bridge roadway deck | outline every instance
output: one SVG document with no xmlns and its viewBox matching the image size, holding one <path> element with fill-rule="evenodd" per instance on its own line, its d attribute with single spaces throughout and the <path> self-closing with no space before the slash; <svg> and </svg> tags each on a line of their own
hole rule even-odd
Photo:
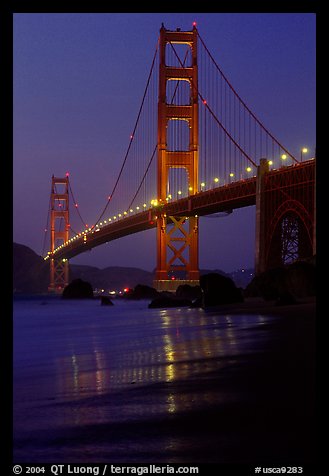
<svg viewBox="0 0 329 476">
<path fill-rule="evenodd" d="M 247 206 L 255 204 L 256 188 L 256 176 L 252 178 L 235 182 L 233 183 L 198 193 L 178 200 L 154 207 L 134 215 L 124 217 L 116 221 L 98 228 L 86 234 L 86 241 L 83 235 L 72 241 L 54 253 L 56 259 L 68 259 L 102 244 L 125 236 L 156 227 L 156 222 L 157 218 L 160 213 L 165 213 L 167 217 L 174 216 L 189 216 L 196 215 L 200 216 Z"/>
<path fill-rule="evenodd" d="M 125 236 L 156 227 L 156 220 L 160 213 L 166 214 L 169 222 L 169 216 L 191 216 L 196 215 L 201 216 L 245 207 L 256 204 L 256 176 L 241 180 L 192 195 L 164 204 L 130 216 L 126 216 L 112 223 L 104 225 L 76 238 L 54 252 L 54 258 L 59 259 L 67 258 L 68 259 L 102 244 Z M 301 187 L 310 181 L 315 181 L 315 159 L 301 163 L 272 170 L 266 174 L 267 180 L 266 191 L 277 189 L 283 193 L 291 187 Z"/>
</svg>

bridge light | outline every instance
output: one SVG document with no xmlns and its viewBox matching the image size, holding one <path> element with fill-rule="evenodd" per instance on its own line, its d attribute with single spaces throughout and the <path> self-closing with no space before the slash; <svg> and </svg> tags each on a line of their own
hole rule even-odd
<svg viewBox="0 0 329 476">
<path fill-rule="evenodd" d="M 252 169 L 249 165 L 247 168 L 246 166 L 246 171 L 249 172 L 253 171 L 252 170 Z"/>
<path fill-rule="evenodd" d="M 193 187 L 191 185 L 189 188 L 189 191 L 193 191 Z"/>
<path fill-rule="evenodd" d="M 219 182 L 219 178 L 217 177 L 215 177 L 214 180 L 214 182 L 218 183 Z"/>
<path fill-rule="evenodd" d="M 130 208 L 130 212 L 133 212 L 135 210 L 131 209 Z"/>
<path fill-rule="evenodd" d="M 230 177 L 234 177 L 234 173 L 232 171 L 229 175 Z"/>
<path fill-rule="evenodd" d="M 115 221 L 117 217 L 115 216 L 113 218 Z"/>
<path fill-rule="evenodd" d="M 127 215 L 127 211 L 124 211 L 124 215 Z"/>
<path fill-rule="evenodd" d="M 110 222 L 113 220 L 110 218 L 107 220 Z"/>
<path fill-rule="evenodd" d="M 66 177 L 69 177 L 69 172 L 66 172 Z"/>
<path fill-rule="evenodd" d="M 103 224 L 103 222 L 100 222 L 100 226 L 104 225 Z"/>
<path fill-rule="evenodd" d="M 136 206 L 136 210 L 139 210 L 141 208 L 138 206 Z"/>
<path fill-rule="evenodd" d="M 286 160 L 287 159 L 287 155 L 286 154 L 282 154 L 281 157 L 282 160 Z"/>
<path fill-rule="evenodd" d="M 78 208 L 78 203 L 75 203 L 75 207 Z"/>
<path fill-rule="evenodd" d="M 118 216 L 119 217 L 121 218 L 122 216 L 123 215 L 119 213 Z"/>
<path fill-rule="evenodd" d="M 205 182 L 201 182 L 200 186 L 202 187 L 200 188 L 205 187 Z"/>
<path fill-rule="evenodd" d="M 303 159 L 303 153 L 307 153 L 308 152 L 308 148 L 304 147 L 301 149 L 301 162 Z"/>
<path fill-rule="evenodd" d="M 195 20 L 192 24 L 193 27 L 196 27 L 197 24 Z"/>
<path fill-rule="evenodd" d="M 179 194 L 177 195 L 179 195 L 183 194 L 182 193 L 181 189 L 180 191 L 179 189 L 177 193 Z"/>
<path fill-rule="evenodd" d="M 144 202 L 143 207 L 146 208 L 147 206 L 146 202 L 145 204 Z"/>
<path fill-rule="evenodd" d="M 271 160 L 269 160 L 268 163 L 269 165 L 273 165 L 273 161 Z"/>
<path fill-rule="evenodd" d="M 203 103 L 205 106 L 207 103 L 207 102 L 204 98 Z"/>
</svg>

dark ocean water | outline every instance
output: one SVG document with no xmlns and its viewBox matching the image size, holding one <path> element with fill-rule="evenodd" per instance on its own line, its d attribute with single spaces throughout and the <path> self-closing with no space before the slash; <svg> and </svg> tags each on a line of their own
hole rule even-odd
<svg viewBox="0 0 329 476">
<path fill-rule="evenodd" d="M 148 301 L 126 302 L 118 299 L 113 307 L 101 306 L 99 300 L 64 300 L 44 297 L 14 299 L 14 462 L 21 463 L 115 462 L 120 463 L 183 463 L 248 462 L 270 458 L 276 450 L 281 459 L 306 453 L 294 439 L 300 428 L 282 428 L 283 424 L 296 424 L 299 413 L 292 417 L 292 423 L 284 416 L 276 425 L 277 417 L 284 411 L 288 400 L 281 395 L 288 389 L 271 387 L 270 367 L 266 363 L 266 352 L 275 345 L 272 328 L 277 318 L 263 315 L 223 315 L 198 309 L 147 309 Z M 277 440 L 277 449 L 272 448 Z"/>
</svg>

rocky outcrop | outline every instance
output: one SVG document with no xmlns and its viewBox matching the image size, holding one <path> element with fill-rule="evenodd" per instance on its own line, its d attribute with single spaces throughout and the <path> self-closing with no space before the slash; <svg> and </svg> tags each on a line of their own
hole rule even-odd
<svg viewBox="0 0 329 476">
<path fill-rule="evenodd" d="M 200 285 L 202 290 L 203 296 L 202 295 L 203 308 L 225 304 L 243 302 L 243 297 L 241 289 L 236 287 L 232 279 L 228 277 L 221 275 L 217 273 L 211 273 L 200 276 Z"/>
<path fill-rule="evenodd" d="M 262 297 L 265 301 L 276 300 L 281 303 L 290 300 L 292 303 L 294 299 L 311 296 L 315 296 L 316 291 L 315 282 L 315 266 L 314 262 L 302 261 L 297 261 L 293 263 L 282 267 L 270 269 L 253 278 L 250 284 L 245 288 L 245 297 Z"/>
<path fill-rule="evenodd" d="M 159 294 L 156 290 L 156 289 L 147 285 L 137 284 L 135 288 L 124 294 L 124 298 L 129 299 L 141 300 L 142 299 L 154 299 L 159 296 Z"/>
<path fill-rule="evenodd" d="M 184 298 L 177 297 L 174 293 L 167 292 L 163 292 L 158 294 L 160 295 L 151 301 L 151 303 L 147 306 L 150 308 L 163 308 L 184 307 L 190 306 L 192 305 L 192 301 L 188 299 Z"/>
<path fill-rule="evenodd" d="M 65 299 L 90 299 L 94 298 L 93 291 L 91 284 L 87 282 L 80 279 L 75 279 L 69 284 L 65 287 L 62 294 L 62 298 Z"/>
<path fill-rule="evenodd" d="M 200 286 L 192 286 L 188 284 L 179 285 L 176 291 L 176 297 L 181 298 L 188 299 L 193 301 L 202 297 L 202 291 Z"/>
<path fill-rule="evenodd" d="M 111 299 L 107 296 L 101 296 L 101 305 L 104 306 L 113 306 L 114 304 Z"/>
</svg>

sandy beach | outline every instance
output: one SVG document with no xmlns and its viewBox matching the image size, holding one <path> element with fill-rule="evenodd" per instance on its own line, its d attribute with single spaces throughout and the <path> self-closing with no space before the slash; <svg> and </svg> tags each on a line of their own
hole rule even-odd
<svg viewBox="0 0 329 476">
<path fill-rule="evenodd" d="M 38 302 L 18 303 L 16 310 L 15 401 L 15 434 L 14 453 L 16 462 L 86 462 L 212 464 L 247 464 L 257 466 L 291 465 L 295 466 L 312 465 L 315 459 L 315 299 L 309 298 L 288 306 L 280 306 L 257 299 L 249 299 L 242 303 L 216 307 L 208 310 L 189 309 L 149 310 L 146 302 L 120 303 L 110 308 L 100 306 L 98 302 L 82 303 L 53 302 L 42 306 Z"/>
</svg>

